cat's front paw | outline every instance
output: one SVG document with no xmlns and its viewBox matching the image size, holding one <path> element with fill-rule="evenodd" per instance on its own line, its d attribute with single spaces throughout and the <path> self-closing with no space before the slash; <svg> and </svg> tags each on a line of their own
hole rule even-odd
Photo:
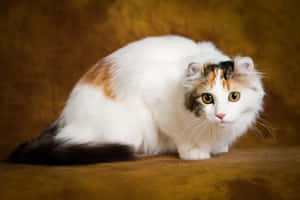
<svg viewBox="0 0 300 200">
<path fill-rule="evenodd" d="M 212 154 L 217 155 L 217 154 L 226 153 L 229 151 L 229 147 L 226 145 L 221 147 L 215 148 L 212 152 Z"/>
<path fill-rule="evenodd" d="M 184 152 L 179 152 L 179 155 L 181 159 L 186 160 L 198 160 L 209 159 L 210 157 L 210 153 L 202 150 L 203 149 L 189 149 L 191 150 L 182 151 Z"/>
</svg>

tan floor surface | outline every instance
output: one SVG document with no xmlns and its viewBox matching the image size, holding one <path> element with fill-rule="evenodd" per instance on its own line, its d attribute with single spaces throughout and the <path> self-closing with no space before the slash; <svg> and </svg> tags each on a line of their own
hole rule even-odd
<svg viewBox="0 0 300 200">
<path fill-rule="evenodd" d="M 159 156 L 136 161 L 98 164 L 83 166 L 69 166 L 55 167 L 43 166 L 15 165 L 4 163 L 0 163 L 0 199 L 4 200 L 17 199 L 28 199 L 32 200 L 61 199 L 133 199 L 180 199 L 184 200 L 191 199 L 229 199 L 233 200 L 260 199 L 300 199 L 300 147 L 284 147 L 280 148 L 266 148 L 234 149 L 229 153 L 217 156 L 209 160 L 197 161 L 183 161 L 174 156 Z"/>
</svg>

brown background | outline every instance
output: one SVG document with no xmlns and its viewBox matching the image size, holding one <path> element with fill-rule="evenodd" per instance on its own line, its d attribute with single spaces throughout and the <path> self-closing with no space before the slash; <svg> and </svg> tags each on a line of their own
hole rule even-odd
<svg viewBox="0 0 300 200">
<path fill-rule="evenodd" d="M 89 0 L 57 1 L 9 0 L 1 3 L 0 12 L 0 64 L 1 68 L 0 91 L 0 125 L 1 129 L 0 150 L 0 158 L 7 156 L 14 146 L 23 141 L 37 136 L 41 130 L 58 117 L 66 99 L 73 86 L 82 74 L 101 58 L 129 42 L 148 36 L 170 34 L 177 34 L 189 37 L 197 41 L 204 40 L 211 40 L 222 50 L 231 56 L 240 55 L 251 56 L 256 63 L 258 69 L 264 72 L 266 76 L 264 80 L 267 95 L 265 99 L 265 112 L 263 116 L 272 128 L 271 133 L 263 139 L 252 131 L 237 143 L 237 147 L 275 146 L 300 145 L 299 123 L 300 109 L 299 103 L 300 99 L 300 85 L 298 81 L 300 76 L 300 57 L 297 53 L 300 49 L 299 29 L 300 25 L 299 8 L 296 1 L 262 0 L 243 1 L 239 0 L 227 1 L 212 0 L 208 1 L 200 0 L 167 0 L 161 1 L 121 0 L 109 1 Z M 264 136 L 267 130 L 260 126 L 261 131 Z"/>
</svg>

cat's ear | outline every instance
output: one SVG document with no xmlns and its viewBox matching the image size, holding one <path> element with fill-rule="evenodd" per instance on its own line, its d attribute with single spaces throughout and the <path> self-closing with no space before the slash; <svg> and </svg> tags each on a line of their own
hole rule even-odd
<svg viewBox="0 0 300 200">
<path fill-rule="evenodd" d="M 234 67 L 237 72 L 242 74 L 246 74 L 254 71 L 254 65 L 253 60 L 249 57 L 236 57 L 234 60 Z"/>
<path fill-rule="evenodd" d="M 202 64 L 196 63 L 191 63 L 188 65 L 187 72 L 187 76 L 191 77 L 190 76 L 200 75 L 201 73 L 202 68 Z"/>
</svg>

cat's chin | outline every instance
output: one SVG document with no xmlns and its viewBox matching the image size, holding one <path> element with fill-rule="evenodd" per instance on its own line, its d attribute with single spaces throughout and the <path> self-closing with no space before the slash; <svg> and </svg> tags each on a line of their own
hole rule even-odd
<svg viewBox="0 0 300 200">
<path fill-rule="evenodd" d="M 212 121 L 211 123 L 212 125 L 220 127 L 225 128 L 233 126 L 234 122 L 232 121 L 225 121 L 221 120 L 223 121 Z"/>
<path fill-rule="evenodd" d="M 218 126 L 223 127 L 228 127 L 233 125 L 233 122 L 229 121 L 220 121 L 216 124 L 218 124 Z"/>
</svg>

